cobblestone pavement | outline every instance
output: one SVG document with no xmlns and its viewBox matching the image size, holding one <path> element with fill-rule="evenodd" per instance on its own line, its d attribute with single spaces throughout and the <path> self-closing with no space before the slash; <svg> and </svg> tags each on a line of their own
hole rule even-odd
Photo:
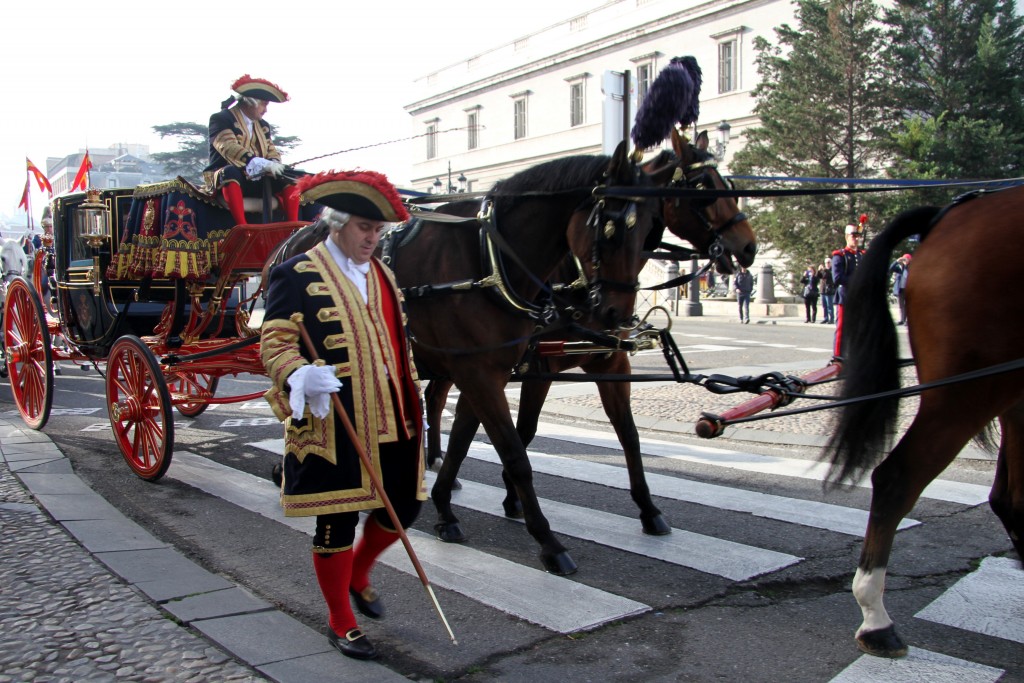
<svg viewBox="0 0 1024 683">
<path fill-rule="evenodd" d="M 3 539 L 0 566 L 0 683 L 26 682 L 139 681 L 175 681 L 192 682 L 265 680 L 202 638 L 179 626 L 141 595 L 119 580 L 40 509 L 6 464 L 0 463 L 0 535 Z"/>
</svg>

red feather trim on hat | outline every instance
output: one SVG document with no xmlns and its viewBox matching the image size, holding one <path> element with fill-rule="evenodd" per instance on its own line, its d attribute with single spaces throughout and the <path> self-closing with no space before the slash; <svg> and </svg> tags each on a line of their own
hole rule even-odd
<svg viewBox="0 0 1024 683">
<path fill-rule="evenodd" d="M 397 216 L 400 223 L 409 220 L 410 216 L 397 190 L 383 174 L 372 171 L 331 171 L 304 176 L 296 182 L 295 187 L 300 194 L 325 183 L 338 182 L 360 183 L 366 185 L 379 193 L 391 206 Z"/>
<path fill-rule="evenodd" d="M 868 218 L 867 214 L 861 214 L 859 218 L 859 221 L 861 225 L 862 225 L 868 222 Z"/>
<path fill-rule="evenodd" d="M 234 82 L 231 86 L 231 90 L 236 91 L 242 86 L 251 83 L 256 83 L 268 86 L 280 92 L 284 97 L 284 101 L 290 99 L 287 93 L 281 88 L 268 80 L 259 78 L 252 78 L 249 74 L 245 74 Z"/>
</svg>

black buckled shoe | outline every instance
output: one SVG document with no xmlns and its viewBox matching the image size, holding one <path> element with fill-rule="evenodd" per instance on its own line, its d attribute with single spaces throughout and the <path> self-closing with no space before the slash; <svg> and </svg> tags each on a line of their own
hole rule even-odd
<svg viewBox="0 0 1024 683">
<path fill-rule="evenodd" d="M 349 630 L 344 637 L 338 636 L 330 626 L 328 632 L 328 639 L 331 645 L 348 657 L 363 660 L 370 660 L 378 657 L 378 653 L 367 637 L 357 628 Z"/>
<path fill-rule="evenodd" d="M 358 592 L 350 587 L 350 594 L 358 611 L 365 616 L 374 619 L 379 619 L 383 617 L 385 613 L 383 604 L 376 590 L 371 586 L 367 586 L 363 591 Z"/>
</svg>

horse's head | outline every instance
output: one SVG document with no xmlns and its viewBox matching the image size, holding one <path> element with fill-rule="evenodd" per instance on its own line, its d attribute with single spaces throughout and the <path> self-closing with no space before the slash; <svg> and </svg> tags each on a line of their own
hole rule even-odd
<svg viewBox="0 0 1024 683">
<path fill-rule="evenodd" d="M 703 199 L 699 197 L 664 198 L 662 212 L 666 227 L 675 235 L 688 241 L 703 254 L 715 258 L 718 271 L 727 275 L 735 272 L 733 258 L 746 268 L 752 265 L 757 251 L 757 240 L 745 214 L 739 210 L 735 198 L 723 197 Z M 725 190 L 730 189 L 719 173 L 713 155 L 707 151 L 709 141 L 706 131 L 700 133 L 692 144 L 677 131 L 672 130 L 672 144 L 676 156 L 675 173 L 669 186 L 696 189 Z"/>
<path fill-rule="evenodd" d="M 631 322 L 634 312 L 636 293 L 639 288 L 639 274 L 646 261 L 644 252 L 647 241 L 658 220 L 655 201 L 650 198 L 628 195 L 629 188 L 652 187 L 654 183 L 631 159 L 623 141 L 610 159 L 591 203 L 587 204 L 585 211 L 577 211 L 573 216 L 567 233 L 570 249 L 582 268 L 582 273 L 588 284 L 588 306 L 593 322 L 609 330 L 617 329 Z"/>
<path fill-rule="evenodd" d="M 4 280 L 8 280 L 12 277 L 17 276 L 27 276 L 27 258 L 23 249 L 16 240 L 10 239 L 4 239 L 1 247 L 0 245 L 0 275 Z"/>
</svg>

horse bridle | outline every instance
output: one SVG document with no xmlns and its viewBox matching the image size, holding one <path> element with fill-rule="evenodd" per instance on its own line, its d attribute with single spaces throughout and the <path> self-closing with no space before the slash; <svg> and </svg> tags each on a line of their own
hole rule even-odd
<svg viewBox="0 0 1024 683">
<path fill-rule="evenodd" d="M 719 257 L 724 253 L 725 249 L 721 239 L 721 234 L 741 221 L 747 221 L 747 216 L 741 210 L 731 217 L 716 228 L 711 223 L 707 213 L 710 206 L 717 200 L 714 196 L 706 199 L 694 199 L 690 201 L 690 209 L 699 222 L 713 235 L 714 239 L 708 249 L 710 257 L 714 259 Z M 684 168 L 678 166 L 668 187 L 707 190 L 716 190 L 711 174 L 712 169 L 717 175 L 717 163 L 712 158 L 690 164 Z M 675 203 L 678 208 L 680 199 L 676 198 Z"/>
<path fill-rule="evenodd" d="M 601 287 L 612 291 L 637 292 L 641 286 L 638 279 L 632 282 L 626 282 L 608 279 L 600 276 L 601 262 L 600 250 L 605 246 L 618 247 L 625 243 L 626 236 L 636 227 L 638 211 L 637 203 L 645 201 L 645 198 L 632 196 L 616 196 L 624 201 L 622 208 L 615 210 L 608 208 L 604 194 L 605 190 L 609 189 L 607 185 L 597 185 L 592 192 L 593 207 L 585 225 L 593 231 L 593 238 L 591 242 L 591 262 L 593 277 L 588 279 L 578 259 L 574 255 L 574 260 L 580 276 L 577 282 L 586 283 L 588 310 L 592 312 L 599 307 L 602 301 Z M 640 171 L 636 169 L 638 179 Z"/>
</svg>

